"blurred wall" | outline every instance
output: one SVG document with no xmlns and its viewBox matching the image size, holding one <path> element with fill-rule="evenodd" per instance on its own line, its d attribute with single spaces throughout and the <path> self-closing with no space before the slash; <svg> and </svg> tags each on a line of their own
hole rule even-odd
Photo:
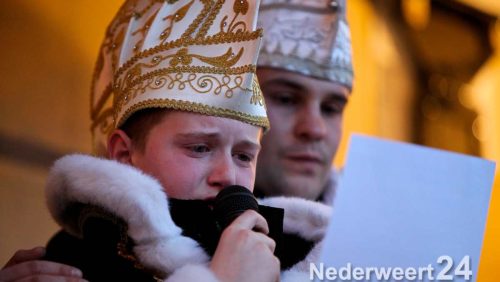
<svg viewBox="0 0 500 282">
<path fill-rule="evenodd" d="M 89 87 L 94 61 L 107 24 L 121 4 L 121 0 L 96 1 L 92 0 L 42 0 L 38 1 L 22 0 L 0 1 L 0 32 L 2 39 L 0 46 L 0 239 L 0 265 L 4 264 L 15 250 L 44 244 L 57 229 L 45 208 L 43 189 L 49 166 L 55 158 L 69 152 L 79 152 L 88 153 L 90 149 L 89 118 Z M 338 166 L 344 162 L 348 137 L 353 131 L 391 139 L 410 142 L 414 140 L 415 130 L 412 126 L 416 105 L 416 72 L 407 66 L 412 65 L 411 56 L 402 43 L 394 34 L 393 27 L 377 15 L 369 0 L 349 0 L 348 17 L 352 28 L 355 76 L 354 90 L 347 109 L 344 123 L 345 131 L 339 153 L 335 161 Z M 500 72 L 500 28 L 492 28 L 492 41 L 496 42 L 495 51 L 464 91 L 462 97 L 464 102 L 480 115 L 475 127 L 481 156 L 494 160 L 500 161 L 500 114 L 495 110 L 500 104 L 500 83 L 498 79 Z M 478 281 L 496 281 L 500 255 L 500 210 L 500 184 L 497 180 L 491 203 Z"/>
<path fill-rule="evenodd" d="M 408 46 L 403 45 L 387 18 L 381 17 L 369 0 L 348 0 L 348 17 L 352 32 L 355 75 L 354 89 L 344 119 L 344 131 L 340 151 L 335 160 L 335 164 L 341 166 L 344 162 L 349 135 L 354 132 L 409 142 L 416 142 L 413 115 L 421 110 L 416 98 L 417 75 L 411 66 L 416 64 L 409 53 Z M 496 24 L 490 27 L 490 40 L 494 49 L 491 55 L 468 83 L 464 84 L 459 93 L 460 104 L 465 108 L 476 113 L 477 117 L 468 129 L 468 135 L 478 142 L 480 156 L 497 162 L 496 177 L 491 199 L 478 276 L 478 281 L 484 282 L 497 281 L 500 273 L 500 207 L 500 180 L 499 176 L 500 148 L 500 80 L 500 22 L 497 18 Z M 449 150 L 465 151 L 453 134 L 433 134 L 436 143 Z M 460 0 L 468 4 L 473 4 L 498 17 L 500 13 L 500 2 L 488 1 Z M 415 25 L 423 24 L 432 15 L 417 11 L 410 19 Z M 403 0 L 400 2 L 411 2 L 424 9 L 431 4 L 426 0 Z M 428 44 L 430 48 L 437 48 L 431 40 Z M 453 123 L 459 121 L 449 120 Z M 442 33 L 444 37 L 448 33 Z"/>
<path fill-rule="evenodd" d="M 14 251 L 20 248 L 30 248 L 37 245 L 44 245 L 57 228 L 45 207 L 43 190 L 48 169 L 55 158 L 69 152 L 79 152 L 90 153 L 89 93 L 91 76 L 98 49 L 108 23 L 121 4 L 121 0 L 94 1 L 90 0 L 43 0 L 39 1 L 21 0 L 0 1 L 0 33 L 2 37 L 0 48 L 0 236 L 0 265 L 4 264 Z"/>
</svg>

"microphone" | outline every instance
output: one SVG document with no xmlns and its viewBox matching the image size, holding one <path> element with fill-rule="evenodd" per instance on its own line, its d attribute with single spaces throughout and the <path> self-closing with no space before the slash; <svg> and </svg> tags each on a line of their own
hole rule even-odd
<svg viewBox="0 0 500 282">
<path fill-rule="evenodd" d="M 219 192 L 214 201 L 213 206 L 213 216 L 216 227 L 221 234 L 227 226 L 228 226 L 239 216 L 247 210 L 251 209 L 256 211 L 264 217 L 268 224 L 269 230 L 268 236 L 276 242 L 275 255 L 280 261 L 280 265 L 282 270 L 289 268 L 306 257 L 306 256 L 314 246 L 314 242 L 303 239 L 298 235 L 293 233 L 289 234 L 283 233 L 283 228 L 284 210 L 279 208 L 264 206 L 259 204 L 251 191 L 244 187 L 236 185 L 232 185 L 225 188 Z M 213 245 L 212 255 L 215 251 L 217 244 Z"/>
<path fill-rule="evenodd" d="M 233 220 L 246 211 L 250 209 L 259 212 L 259 205 L 252 192 L 243 186 L 233 185 L 225 188 L 217 194 L 216 198 L 215 198 L 213 211 L 215 219 L 221 232 L 228 226 L 230 225 Z"/>
</svg>

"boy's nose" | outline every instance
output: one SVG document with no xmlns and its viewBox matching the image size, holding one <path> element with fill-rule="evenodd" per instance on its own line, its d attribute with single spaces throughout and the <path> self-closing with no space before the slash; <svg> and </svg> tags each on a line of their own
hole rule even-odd
<svg viewBox="0 0 500 282">
<path fill-rule="evenodd" d="M 209 185 L 216 188 L 220 190 L 230 185 L 236 185 L 236 169 L 231 157 L 230 157 L 219 158 L 215 161 L 209 175 L 207 180 Z"/>
</svg>

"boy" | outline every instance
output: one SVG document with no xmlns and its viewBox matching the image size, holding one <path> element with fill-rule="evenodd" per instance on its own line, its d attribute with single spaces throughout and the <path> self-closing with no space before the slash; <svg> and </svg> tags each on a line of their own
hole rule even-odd
<svg viewBox="0 0 500 282">
<path fill-rule="evenodd" d="M 107 153 L 113 161 L 78 155 L 64 157 L 55 164 L 48 181 L 47 196 L 50 211 L 64 230 L 49 242 L 47 258 L 81 268 L 84 277 L 93 281 L 108 280 L 228 281 L 278 281 L 280 273 L 280 263 L 274 255 L 276 243 L 266 235 L 269 229 L 265 219 L 253 210 L 246 211 L 224 229 L 212 257 L 199 242 L 183 234 L 169 210 L 172 199 L 210 201 L 225 187 L 236 184 L 253 189 L 257 159 L 262 131 L 269 127 L 262 96 L 255 75 L 255 64 L 261 33 L 255 30 L 256 1 L 142 1 L 126 1 L 108 29 L 97 64 L 93 83 L 92 104 L 93 129 L 95 141 L 107 137 L 107 145 L 96 142 L 96 149 Z M 300 238 L 297 242 L 318 242 L 324 233 L 329 213 L 329 208 L 302 200 L 270 199 L 265 203 L 286 208 L 283 230 Z M 288 245 L 288 252 L 298 257 L 290 269 L 282 273 L 282 279 L 307 279 L 309 263 L 317 254 L 318 248 L 305 247 L 299 254 L 294 253 L 295 246 Z M 13 274 L 15 265 L 2 271 L 2 276 L 14 280 L 27 277 Z"/>
</svg>

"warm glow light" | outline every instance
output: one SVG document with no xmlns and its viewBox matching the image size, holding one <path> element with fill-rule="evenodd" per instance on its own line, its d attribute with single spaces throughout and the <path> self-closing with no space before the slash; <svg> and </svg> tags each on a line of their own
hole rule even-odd
<svg viewBox="0 0 500 282">
<path fill-rule="evenodd" d="M 425 29 L 429 21 L 430 16 L 431 12 L 431 7 L 430 0 L 404 0 L 401 2 L 402 6 L 402 12 L 405 19 L 409 25 L 413 28 L 417 30 L 421 30 Z"/>
<path fill-rule="evenodd" d="M 493 189 L 484 240 L 480 266 L 477 281 L 486 282 L 498 281 L 498 266 L 500 263 L 500 244 L 498 244 L 498 234 L 500 234 L 500 179 L 499 175 L 500 155 L 500 110 L 500 82 L 498 79 L 500 76 L 500 21 L 491 27 L 491 41 L 494 48 L 493 56 L 487 61 L 473 79 L 467 90 L 467 102 L 473 106 L 478 115 L 473 127 L 474 134 L 480 142 L 481 156 L 497 162 L 496 173 L 496 180 Z"/>
</svg>

